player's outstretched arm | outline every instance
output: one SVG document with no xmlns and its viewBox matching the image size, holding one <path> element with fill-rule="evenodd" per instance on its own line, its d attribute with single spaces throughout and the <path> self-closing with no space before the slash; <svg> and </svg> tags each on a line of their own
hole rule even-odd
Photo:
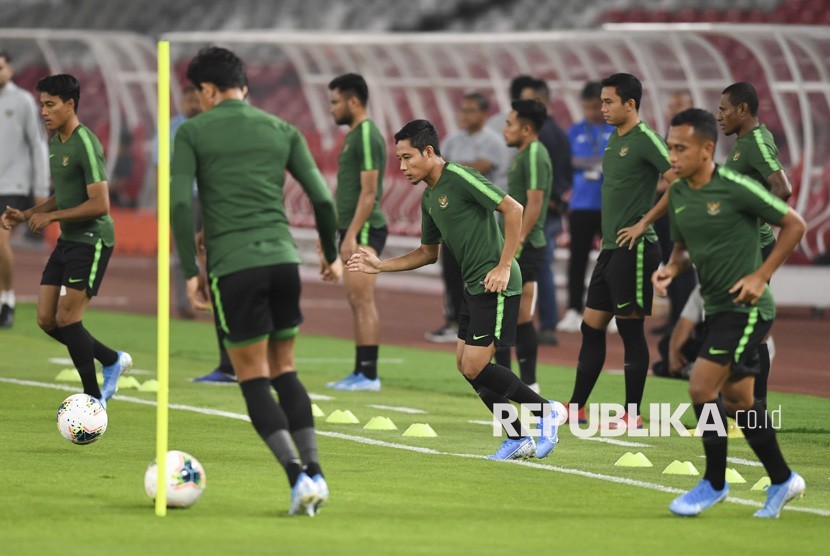
<svg viewBox="0 0 830 556">
<path fill-rule="evenodd" d="M 31 209 L 32 213 L 28 218 L 28 224 L 31 232 L 38 232 L 53 222 L 68 222 L 93 219 L 108 214 L 110 208 L 108 186 L 106 180 L 89 184 L 86 189 L 88 199 L 79 205 L 67 209 L 59 210 L 52 209 L 47 211 L 49 201 Z M 35 210 L 41 208 L 45 210 Z"/>
<path fill-rule="evenodd" d="M 806 225 L 802 217 L 795 210 L 789 209 L 778 224 L 781 228 L 776 244 L 773 250 L 760 267 L 753 273 L 742 278 L 730 288 L 729 293 L 738 294 L 733 301 L 736 305 L 742 303 L 753 305 L 763 294 L 767 283 L 775 271 L 787 259 L 801 239 L 806 229 Z"/>
<path fill-rule="evenodd" d="M 416 249 L 399 257 L 381 260 L 368 250 L 361 248 L 348 260 L 347 267 L 350 272 L 362 272 L 370 274 L 376 274 L 382 272 L 395 272 L 415 269 L 437 262 L 439 245 L 428 245 L 422 244 Z"/>
</svg>

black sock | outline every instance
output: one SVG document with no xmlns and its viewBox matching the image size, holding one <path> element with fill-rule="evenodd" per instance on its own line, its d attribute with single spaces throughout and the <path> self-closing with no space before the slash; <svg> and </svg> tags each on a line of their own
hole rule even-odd
<svg viewBox="0 0 830 556">
<path fill-rule="evenodd" d="M 58 329 L 63 342 L 66 346 L 73 362 L 80 375 L 85 393 L 97 399 L 101 399 L 101 393 L 97 381 L 95 369 L 93 345 L 91 337 L 84 328 L 82 322 L 77 322 Z"/>
<path fill-rule="evenodd" d="M 717 431 L 707 430 L 702 433 L 703 446 L 706 458 L 706 470 L 703 478 L 709 481 L 713 488 L 719 491 L 723 489 L 725 484 L 725 478 L 727 451 L 727 444 L 728 440 L 726 436 L 720 436 Z M 694 410 L 699 422 L 705 405 L 710 404 L 714 404 L 725 431 L 726 423 L 726 415 L 722 400 L 719 398 L 703 404 L 694 404 Z M 707 418 L 706 424 L 711 424 Z"/>
<path fill-rule="evenodd" d="M 496 404 L 510 404 L 510 400 L 497 394 L 488 388 L 477 384 L 477 379 L 472 380 L 465 378 L 475 391 L 478 396 L 492 414 L 496 414 L 494 408 Z M 517 419 L 511 423 L 514 434 L 505 426 L 505 432 L 508 438 L 517 439 L 527 435 L 521 429 L 518 412 Z"/>
<path fill-rule="evenodd" d="M 115 363 L 118 357 L 117 352 L 106 346 L 93 337 L 85 330 L 89 336 L 93 344 L 93 357 L 105 366 L 111 365 Z M 50 331 L 43 330 L 44 332 L 63 344 L 66 345 L 61 332 L 61 329 L 56 327 Z"/>
<path fill-rule="evenodd" d="M 754 398 L 761 403 L 765 410 L 767 406 L 767 388 L 771 365 L 769 350 L 767 343 L 758 344 L 759 374 L 755 376 L 754 389 Z"/>
<path fill-rule="evenodd" d="M 541 416 L 547 401 L 521 381 L 517 376 L 507 369 L 493 363 L 488 363 L 474 380 L 474 385 L 488 388 L 498 395 L 520 404 L 535 404 L 537 408 L 531 411 L 537 417 Z"/>
<path fill-rule="evenodd" d="M 307 472 L 311 476 L 321 472 L 310 399 L 304 386 L 300 381 L 295 370 L 271 379 L 271 383 L 278 396 L 287 419 L 290 432 Z"/>
<path fill-rule="evenodd" d="M 496 348 L 495 355 L 495 363 L 511 371 L 512 372 L 512 346 L 501 346 Z"/>
<path fill-rule="evenodd" d="M 764 466 L 770 479 L 773 484 L 779 484 L 784 482 L 791 476 L 791 471 L 783 457 L 778 444 L 775 431 L 762 404 L 757 399 L 753 407 L 746 411 L 736 412 L 736 423 L 743 433 L 746 440 Z"/>
<path fill-rule="evenodd" d="M 378 349 L 378 345 L 365 345 L 363 346 L 356 346 L 356 353 L 355 372 L 361 373 L 368 379 L 373 380 L 377 378 L 377 369 Z"/>
<path fill-rule="evenodd" d="M 578 360 L 576 378 L 573 392 L 569 403 L 575 403 L 581 408 L 585 406 L 599 376 L 605 361 L 606 351 L 606 330 L 600 330 L 590 327 L 583 321 L 581 325 L 581 330 L 583 338 Z"/>
<path fill-rule="evenodd" d="M 649 364 L 649 351 L 644 332 L 644 319 L 616 319 L 619 334 L 624 344 L 624 365 L 626 398 L 625 402 L 626 412 L 630 404 L 634 404 L 637 408 L 636 415 L 640 415 L 639 407 L 642 400 Z"/>
<path fill-rule="evenodd" d="M 530 385 L 537 382 L 536 371 L 538 352 L 538 339 L 536 330 L 532 321 L 517 325 L 516 340 L 516 354 L 519 365 L 521 380 L 526 384 Z"/>
<path fill-rule="evenodd" d="M 257 378 L 239 383 L 252 424 L 257 432 L 286 471 L 288 476 L 289 484 L 293 486 L 302 470 L 297 452 L 287 428 L 287 419 L 282 409 L 271 393 L 269 382 L 267 378 Z"/>
</svg>

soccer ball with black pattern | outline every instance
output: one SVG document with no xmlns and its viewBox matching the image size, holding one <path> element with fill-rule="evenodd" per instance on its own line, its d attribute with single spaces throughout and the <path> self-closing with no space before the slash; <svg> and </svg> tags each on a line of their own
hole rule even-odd
<svg viewBox="0 0 830 556">
<path fill-rule="evenodd" d="M 97 441 L 106 432 L 108 421 L 107 412 L 98 400 L 86 394 L 78 393 L 68 397 L 59 406 L 56 417 L 58 429 L 62 436 L 75 444 L 84 445 Z"/>
<path fill-rule="evenodd" d="M 196 503 L 201 496 L 206 486 L 206 477 L 203 467 L 196 458 L 182 451 L 172 450 L 166 453 L 166 470 L 164 477 L 166 484 L 166 506 L 172 508 L 187 508 Z M 150 498 L 155 500 L 157 489 L 157 466 L 155 460 L 149 466 L 145 474 L 145 491 Z"/>
</svg>

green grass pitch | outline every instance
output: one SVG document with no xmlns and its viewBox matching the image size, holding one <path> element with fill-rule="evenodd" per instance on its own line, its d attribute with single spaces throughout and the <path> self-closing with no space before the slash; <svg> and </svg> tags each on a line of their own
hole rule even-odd
<svg viewBox="0 0 830 556">
<path fill-rule="evenodd" d="M 207 490 L 197 505 L 187 510 L 170 510 L 166 518 L 158 518 L 143 491 L 143 473 L 155 454 L 155 395 L 123 389 L 109 405 L 109 429 L 100 442 L 76 447 L 59 436 L 54 419 L 57 406 L 70 392 L 56 389 L 55 374 L 68 365 L 50 362 L 50 358 L 68 358 L 65 348 L 37 330 L 33 305 L 19 305 L 15 328 L 0 332 L 0 414 L 4 428 L 0 475 L 3 517 L 0 521 L 0 553 L 17 555 L 115 553 L 122 554 L 489 554 L 501 553 L 674 554 L 821 554 L 830 518 L 830 399 L 772 392 L 769 405 L 783 407 L 779 439 L 789 463 L 807 479 L 807 497 L 791 504 L 775 522 L 750 517 L 765 495 L 749 489 L 765 472 L 741 460 L 756 460 L 743 439 L 730 440 L 731 464 L 748 482 L 732 486 L 732 499 L 693 519 L 675 518 L 666 508 L 678 489 L 689 489 L 699 478 L 660 473 L 673 460 L 690 460 L 703 472 L 702 448 L 698 438 L 620 438 L 649 446 L 631 447 L 577 439 L 566 429 L 550 457 L 526 465 L 480 460 L 499 446 L 489 427 L 474 422 L 489 416 L 455 369 L 453 353 L 382 346 L 383 391 L 379 393 L 328 392 L 323 385 L 349 372 L 354 349 L 348 341 L 301 335 L 297 343 L 298 369 L 310 393 L 333 395 L 336 399 L 315 401 L 325 413 L 347 408 L 359 417 L 362 425 L 332 425 L 318 420 L 321 459 L 332 493 L 330 502 L 316 518 L 288 517 L 288 485 L 281 470 L 244 418 L 244 401 L 235 385 L 192 384 L 189 380 L 212 369 L 217 359 L 213 331 L 207 323 L 173 321 L 171 331 L 170 447 L 194 454 L 206 468 Z M 153 318 L 89 310 L 84 323 L 103 343 L 131 352 L 138 370 L 155 368 L 155 322 Z M 559 399 L 570 394 L 574 370 L 544 366 L 538 371 L 543 393 Z M 649 377 L 645 402 L 687 402 L 685 383 Z M 623 377 L 608 374 L 601 379 L 591 401 L 619 401 L 623 391 Z M 626 451 L 643 451 L 655 466 L 648 468 L 623 468 L 612 465 Z M 438 438 L 403 438 L 400 433 L 414 422 L 428 422 L 438 434 Z M 364 431 L 362 424 L 379 414 L 395 421 L 399 431 Z M 425 415 L 371 408 L 370 403 L 424 410 Z M 141 382 L 153 375 L 136 373 Z"/>
</svg>

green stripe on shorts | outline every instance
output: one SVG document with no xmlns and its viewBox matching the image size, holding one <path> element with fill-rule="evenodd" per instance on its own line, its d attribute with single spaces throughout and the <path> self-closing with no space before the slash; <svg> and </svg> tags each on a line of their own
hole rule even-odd
<svg viewBox="0 0 830 556">
<path fill-rule="evenodd" d="M 92 263 L 88 283 L 88 287 L 91 291 L 93 288 L 99 264 L 102 249 L 103 245 L 102 240 L 99 239 L 95 247 L 95 252 Z"/>
<path fill-rule="evenodd" d="M 496 321 L 494 335 L 496 339 L 500 339 L 502 329 L 504 313 L 504 309 L 505 297 L 503 293 L 497 293 L 497 302 Z"/>
<path fill-rule="evenodd" d="M 757 307 L 753 307 L 748 316 L 748 320 L 743 332 L 743 335 L 740 340 L 734 354 L 734 360 L 736 364 L 738 363 L 754 330 L 758 317 L 758 311 Z"/>
<path fill-rule="evenodd" d="M 228 328 L 223 310 L 221 298 L 218 286 L 218 278 L 214 275 L 212 273 L 210 277 L 211 281 L 211 288 L 214 295 L 215 310 L 219 320 L 220 327 L 227 335 L 231 334 Z"/>
<path fill-rule="evenodd" d="M 269 336 L 270 340 L 275 341 L 282 341 L 291 339 L 297 336 L 299 328 L 298 325 L 290 328 L 280 329 L 273 331 Z"/>
<path fill-rule="evenodd" d="M 643 291 L 644 285 L 644 247 L 645 241 L 641 241 L 637 247 L 636 272 L 636 302 L 640 308 L 644 308 L 644 295 Z"/>
<path fill-rule="evenodd" d="M 269 335 L 261 335 L 256 337 L 236 342 L 231 341 L 226 338 L 223 339 L 223 343 L 226 348 L 238 348 L 247 346 L 267 339 Z"/>
<path fill-rule="evenodd" d="M 359 235 L 358 242 L 359 245 L 369 245 L 369 237 L 370 225 L 368 219 L 361 228 Z"/>
</svg>

